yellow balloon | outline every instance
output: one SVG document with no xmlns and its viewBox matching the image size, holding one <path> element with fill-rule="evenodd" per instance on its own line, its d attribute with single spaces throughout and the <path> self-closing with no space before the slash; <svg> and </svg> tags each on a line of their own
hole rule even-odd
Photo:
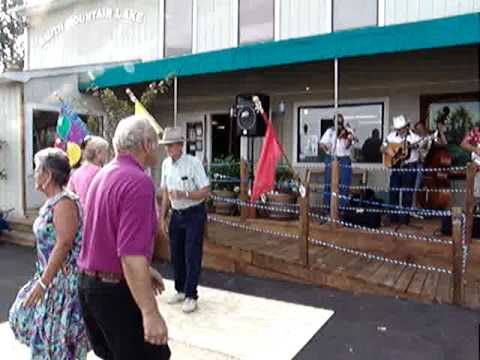
<svg viewBox="0 0 480 360">
<path fill-rule="evenodd" d="M 68 142 L 66 152 L 69 160 L 70 166 L 73 166 L 77 164 L 81 157 L 81 150 L 78 144 L 72 142 Z"/>
</svg>

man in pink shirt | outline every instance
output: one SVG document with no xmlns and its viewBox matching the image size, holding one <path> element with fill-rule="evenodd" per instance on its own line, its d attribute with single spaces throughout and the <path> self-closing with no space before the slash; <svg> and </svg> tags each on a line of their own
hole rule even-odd
<svg viewBox="0 0 480 360">
<path fill-rule="evenodd" d="M 70 178 L 68 185 L 68 188 L 79 196 L 82 207 L 85 211 L 85 203 L 88 189 L 94 177 L 105 163 L 107 159 L 109 143 L 101 137 L 97 136 L 87 136 L 84 141 L 83 145 L 84 147 L 82 156 L 83 160 L 81 167 L 74 171 Z"/>
<path fill-rule="evenodd" d="M 137 359 L 168 359 L 170 355 L 167 326 L 157 307 L 154 294 L 163 291 L 164 287 L 161 275 L 150 267 L 154 246 L 154 237 L 157 231 L 157 219 L 155 201 L 155 187 L 153 181 L 145 172 L 145 168 L 153 166 L 158 162 L 158 135 L 145 117 L 133 116 L 121 121 L 116 129 L 113 141 L 116 157 L 98 172 L 89 188 L 87 196 L 82 248 L 78 264 L 81 270 L 79 286 L 80 302 L 90 341 L 95 352 L 101 358 L 118 360 Z"/>
</svg>

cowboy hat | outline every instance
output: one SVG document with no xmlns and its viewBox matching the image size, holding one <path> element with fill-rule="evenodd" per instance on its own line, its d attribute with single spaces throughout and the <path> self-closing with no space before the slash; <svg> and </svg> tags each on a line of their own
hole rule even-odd
<svg viewBox="0 0 480 360">
<path fill-rule="evenodd" d="M 159 139 L 159 144 L 164 145 L 178 143 L 183 143 L 185 139 L 182 135 L 182 128 L 178 127 L 166 127 L 163 133 L 162 139 L 160 141 Z"/>
<path fill-rule="evenodd" d="M 399 116 L 395 117 L 393 117 L 393 126 L 395 130 L 399 130 L 409 125 L 408 124 L 406 117 L 402 115 Z"/>
</svg>

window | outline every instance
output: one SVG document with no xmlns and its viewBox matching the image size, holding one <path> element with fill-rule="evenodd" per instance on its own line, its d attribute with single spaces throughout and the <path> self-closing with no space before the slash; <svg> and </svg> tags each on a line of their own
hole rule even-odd
<svg viewBox="0 0 480 360">
<path fill-rule="evenodd" d="M 178 56 L 192 53 L 192 0 L 165 0 L 165 57 L 169 57 Z"/>
<path fill-rule="evenodd" d="M 352 146 L 352 161 L 357 162 L 381 162 L 380 147 L 383 134 L 384 108 L 383 103 L 373 103 L 369 104 L 361 104 L 343 105 L 339 107 L 339 113 L 343 114 L 346 125 L 354 131 L 355 136 L 358 140 Z M 297 163 L 318 163 L 322 162 L 325 155 L 323 151 L 320 150 L 318 145 L 322 136 L 328 128 L 334 126 L 334 106 L 309 106 L 309 107 L 298 107 L 297 148 Z"/>
<path fill-rule="evenodd" d="M 274 36 L 274 0 L 241 0 L 239 3 L 239 43 L 242 44 L 273 40 Z"/>
<path fill-rule="evenodd" d="M 238 41 L 238 35 L 235 24 L 238 19 L 238 0 L 199 0 L 197 3 L 196 52 L 203 52 L 227 48 L 236 46 Z"/>
<path fill-rule="evenodd" d="M 378 22 L 377 18 L 378 4 L 378 0 L 334 0 L 334 7 L 333 11 L 334 19 L 334 31 L 370 26 L 376 26 Z"/>
</svg>

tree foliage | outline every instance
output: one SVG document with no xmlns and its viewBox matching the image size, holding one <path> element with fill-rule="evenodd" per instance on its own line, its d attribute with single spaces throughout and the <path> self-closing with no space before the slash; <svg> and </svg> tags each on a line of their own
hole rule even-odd
<svg viewBox="0 0 480 360">
<path fill-rule="evenodd" d="M 24 46 L 21 37 L 24 33 L 26 25 L 26 20 L 11 10 L 23 4 L 23 0 L 0 0 L 0 69 L 4 69 L 8 66 L 14 65 L 23 70 L 24 60 Z"/>
<path fill-rule="evenodd" d="M 103 136 L 107 141 L 111 142 L 116 128 L 120 120 L 134 114 L 135 107 L 131 100 L 119 98 L 115 92 L 109 88 L 104 89 L 93 90 L 92 94 L 99 99 L 103 106 L 106 114 L 103 130 L 104 132 Z M 152 106 L 159 95 L 169 92 L 168 91 L 169 87 L 171 84 L 171 79 L 150 83 L 139 98 L 140 101 L 146 109 L 150 112 L 152 111 Z"/>
</svg>

